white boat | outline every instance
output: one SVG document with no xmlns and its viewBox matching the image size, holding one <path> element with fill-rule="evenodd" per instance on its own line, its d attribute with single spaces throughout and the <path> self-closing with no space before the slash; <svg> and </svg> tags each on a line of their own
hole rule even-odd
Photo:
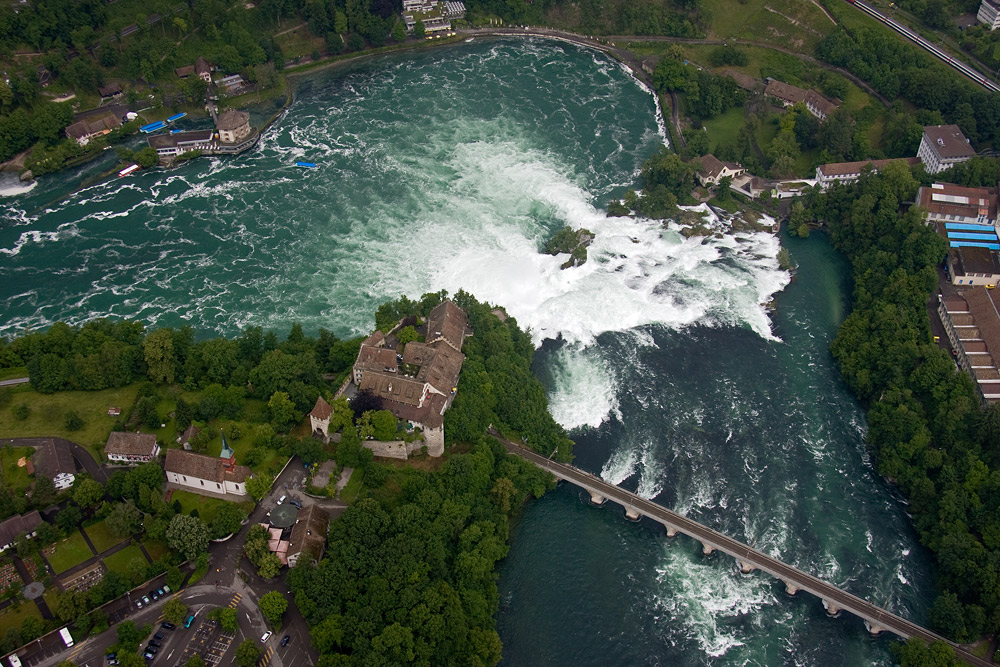
<svg viewBox="0 0 1000 667">
<path fill-rule="evenodd" d="M 139 165 L 133 164 L 119 171 L 118 176 L 123 177 L 128 175 L 140 169 Z"/>
</svg>

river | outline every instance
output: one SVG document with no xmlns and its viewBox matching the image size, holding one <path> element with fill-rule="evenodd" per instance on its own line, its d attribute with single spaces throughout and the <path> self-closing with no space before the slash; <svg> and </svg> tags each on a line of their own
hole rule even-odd
<svg viewBox="0 0 1000 667">
<path fill-rule="evenodd" d="M 553 413 L 577 441 L 577 464 L 921 623 L 933 595 L 930 568 L 896 494 L 874 474 L 865 449 L 863 412 L 841 385 L 827 346 L 846 309 L 847 267 L 822 238 L 788 241 L 799 268 L 795 282 L 777 264 L 778 239 L 767 233 L 744 233 L 685 239 L 672 224 L 605 217 L 604 204 L 634 183 L 642 161 L 656 150 L 664 132 L 653 98 L 622 67 L 602 55 L 557 41 L 478 39 L 445 49 L 381 57 L 302 78 L 294 102 L 253 151 L 237 158 L 200 159 L 175 169 L 91 182 L 112 158 L 45 179 L 31 190 L 0 182 L 0 333 L 108 315 L 231 335 L 250 323 L 285 332 L 293 321 L 346 336 L 369 331 L 375 306 L 391 296 L 461 288 L 508 308 L 540 346 L 535 368 L 549 390 Z M 594 509 L 574 487 L 563 486 L 527 508 L 513 530 L 511 555 L 501 564 L 499 625 L 506 665 L 889 665 L 888 639 L 870 639 L 856 618 L 828 619 L 815 598 L 790 599 L 766 574 L 740 575 L 726 556 L 702 557 L 698 545 L 683 536 L 670 541 L 650 522 L 629 523 L 614 505 Z M 585 266 L 560 271 L 560 259 L 537 253 L 543 242 L 564 224 L 587 227 L 597 235 Z M 778 309 L 772 316 L 762 306 L 776 294 Z M 296 168 L 297 159 L 318 163 L 315 170 Z"/>
</svg>

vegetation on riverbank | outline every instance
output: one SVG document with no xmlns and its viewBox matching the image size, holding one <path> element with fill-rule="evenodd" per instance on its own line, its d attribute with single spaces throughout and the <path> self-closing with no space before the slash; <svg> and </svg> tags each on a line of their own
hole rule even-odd
<svg viewBox="0 0 1000 667">
<path fill-rule="evenodd" d="M 866 175 L 856 184 L 813 193 L 807 198 L 806 212 L 814 221 L 826 224 L 834 245 L 852 261 L 854 283 L 853 308 L 830 347 L 845 381 L 868 410 L 868 441 L 875 454 L 878 472 L 894 482 L 907 498 L 921 542 L 936 556 L 940 593 L 930 612 L 930 622 L 937 631 L 957 641 L 968 641 L 1000 630 L 1000 405 L 982 409 L 972 381 L 931 338 L 927 302 L 937 283 L 936 267 L 945 253 L 944 241 L 923 222 L 917 209 L 900 212 L 901 203 L 913 200 L 918 184 L 904 166 L 890 164 L 879 175 Z"/>
</svg>

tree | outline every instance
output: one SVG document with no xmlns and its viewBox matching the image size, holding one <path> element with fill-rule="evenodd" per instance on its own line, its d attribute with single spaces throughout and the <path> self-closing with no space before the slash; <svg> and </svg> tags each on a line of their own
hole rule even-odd
<svg viewBox="0 0 1000 667">
<path fill-rule="evenodd" d="M 212 524 L 212 534 L 213 538 L 218 539 L 239 531 L 242 521 L 246 518 L 246 514 L 240 506 L 235 503 L 225 503 L 220 505 L 214 518 Z"/>
<path fill-rule="evenodd" d="M 258 564 L 258 572 L 259 576 L 268 579 L 275 577 L 280 573 L 281 566 L 281 562 L 276 554 L 268 552 L 262 556 Z"/>
<path fill-rule="evenodd" d="M 232 632 L 234 633 L 238 631 L 238 622 L 236 610 L 231 608 L 223 608 L 219 610 L 218 619 L 221 627 L 224 632 Z"/>
<path fill-rule="evenodd" d="M 262 473 L 254 475 L 246 481 L 246 489 L 255 500 L 259 501 L 269 492 L 274 480 L 272 476 L 266 473 Z"/>
<path fill-rule="evenodd" d="M 120 537 L 130 537 L 140 532 L 142 528 L 143 514 L 138 508 L 133 501 L 129 501 L 116 504 L 106 518 L 106 524 L 110 532 L 114 535 Z"/>
<path fill-rule="evenodd" d="M 69 431 L 76 431 L 84 427 L 84 421 L 75 411 L 71 410 L 64 415 L 64 427 Z"/>
<path fill-rule="evenodd" d="M 167 601 L 164 605 L 162 611 L 165 619 L 172 623 L 177 624 L 181 623 L 188 613 L 188 607 L 180 598 L 174 597 Z"/>
<path fill-rule="evenodd" d="M 259 606 L 262 613 L 272 625 L 280 627 L 282 617 L 288 606 L 288 601 L 279 591 L 269 591 L 260 598 Z"/>
<path fill-rule="evenodd" d="M 56 494 L 56 490 L 52 479 L 42 476 L 37 476 L 31 494 L 31 499 L 34 504 L 39 507 L 44 507 L 49 505 L 55 500 Z"/>
<path fill-rule="evenodd" d="M 20 421 L 24 421 L 28 419 L 31 411 L 29 406 L 25 403 L 19 403 L 12 408 L 12 412 L 15 418 Z"/>
<path fill-rule="evenodd" d="M 425 37 L 426 31 L 423 21 L 418 19 L 415 24 L 414 29 L 414 34 L 417 39 L 422 39 Z"/>
<path fill-rule="evenodd" d="M 288 393 L 280 391 L 275 391 L 268 402 L 269 419 L 278 430 L 282 430 L 293 424 L 296 420 L 296 412 L 294 403 L 290 399 Z"/>
<path fill-rule="evenodd" d="M 150 146 L 146 146 L 137 151 L 134 156 L 135 161 L 141 168 L 150 168 L 154 166 L 158 163 L 158 156 L 155 149 Z"/>
<path fill-rule="evenodd" d="M 139 627 L 132 621 L 127 620 L 120 623 L 116 626 L 116 632 L 119 646 L 126 652 L 135 652 L 144 636 Z"/>
<path fill-rule="evenodd" d="M 253 639 L 246 639 L 238 645 L 235 656 L 236 664 L 242 667 L 255 667 L 260 657 L 260 650 Z"/>
<path fill-rule="evenodd" d="M 207 667 L 203 659 L 199 655 L 194 655 L 185 663 L 185 667 Z"/>
<path fill-rule="evenodd" d="M 173 550 L 181 554 L 187 559 L 193 559 L 206 552 L 209 544 L 209 530 L 207 525 L 198 518 L 180 514 L 173 517 L 167 531 L 166 535 L 168 546 Z"/>
<path fill-rule="evenodd" d="M 105 491 L 103 485 L 91 478 L 86 478 L 77 482 L 74 486 L 73 495 L 73 499 L 80 507 L 87 508 L 91 508 L 95 507 L 103 500 Z"/>
<path fill-rule="evenodd" d="M 400 20 L 397 19 L 392 30 L 392 39 L 398 43 L 405 41 L 406 37 L 406 31 L 404 23 Z"/>
<path fill-rule="evenodd" d="M 175 360 L 173 350 L 173 337 L 170 331 L 166 329 L 160 329 L 148 334 L 143 343 L 144 356 L 147 365 L 149 378 L 155 383 L 162 384 L 172 384 L 174 380 L 174 374 Z"/>
<path fill-rule="evenodd" d="M 78 506 L 73 505 L 69 505 L 60 512 L 56 518 L 56 523 L 66 535 L 75 530 L 82 520 L 82 513 Z"/>
</svg>

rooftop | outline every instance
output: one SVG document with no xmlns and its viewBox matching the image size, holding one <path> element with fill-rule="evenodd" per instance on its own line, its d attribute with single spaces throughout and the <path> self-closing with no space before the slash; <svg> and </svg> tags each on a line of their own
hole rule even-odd
<svg viewBox="0 0 1000 667">
<path fill-rule="evenodd" d="M 233 109 L 227 109 L 218 115 L 216 125 L 219 130 L 228 131 L 235 130 L 249 123 L 250 116 L 248 112 L 241 111 Z"/>
<path fill-rule="evenodd" d="M 168 449 L 165 464 L 165 471 L 219 483 L 226 482 L 243 482 L 252 475 L 249 467 L 238 465 L 228 468 L 226 459 L 204 455 L 177 449 Z"/>
<path fill-rule="evenodd" d="M 957 256 L 958 268 L 962 275 L 976 274 L 995 275 L 1000 274 L 1000 263 L 996 252 L 984 247 L 965 246 L 951 249 L 951 252 Z"/>
<path fill-rule="evenodd" d="M 968 140 L 957 125 L 924 126 L 924 135 L 930 144 L 941 158 L 972 157 L 975 153 Z"/>
<path fill-rule="evenodd" d="M 310 417 L 313 417 L 319 420 L 327 420 L 332 414 L 332 406 L 321 396 L 319 396 L 313 409 L 309 414 Z"/>
<path fill-rule="evenodd" d="M 18 535 L 25 533 L 30 533 L 35 531 L 42 522 L 42 518 L 36 509 L 23 515 L 16 515 L 11 517 L 0 523 L 0 546 L 6 545 L 14 543 Z"/>
<path fill-rule="evenodd" d="M 148 434 L 115 431 L 110 434 L 105 447 L 105 454 L 115 454 L 127 456 L 151 456 L 156 446 L 156 436 Z"/>
<path fill-rule="evenodd" d="M 51 438 L 38 445 L 32 458 L 36 473 L 47 478 L 54 479 L 58 474 L 63 473 L 75 474 L 76 466 L 75 461 L 67 445 L 57 446 Z"/>
<path fill-rule="evenodd" d="M 319 558 L 325 544 L 330 519 L 330 515 L 327 511 L 316 504 L 312 504 L 300 512 L 298 519 L 293 528 L 289 539 L 290 543 L 288 553 L 293 554 L 309 551 L 315 558 Z"/>
<path fill-rule="evenodd" d="M 874 160 L 868 160 L 851 162 L 833 163 L 825 164 L 818 167 L 822 174 L 826 176 L 839 176 L 860 173 L 866 165 L 870 165 L 874 170 L 878 170 L 893 162 L 902 162 L 910 166 L 920 163 L 918 158 L 913 157 L 911 158 L 905 158 Z"/>
<path fill-rule="evenodd" d="M 975 218 L 983 214 L 991 220 L 996 220 L 998 211 L 998 201 L 997 188 L 971 188 L 948 183 L 934 183 L 930 187 L 924 186 L 918 190 L 917 204 L 930 213 L 936 216 L 948 215 Z"/>
</svg>

